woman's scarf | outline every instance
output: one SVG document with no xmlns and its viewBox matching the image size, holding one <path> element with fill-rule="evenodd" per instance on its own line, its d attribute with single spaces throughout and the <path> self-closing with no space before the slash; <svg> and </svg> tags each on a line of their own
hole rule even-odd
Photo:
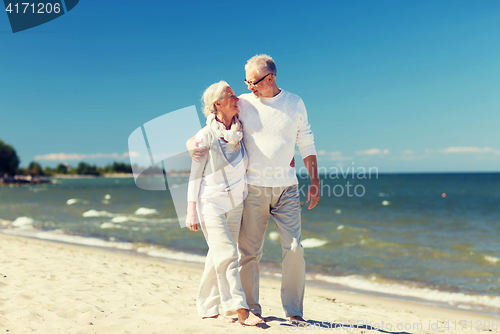
<svg viewBox="0 0 500 334">
<path fill-rule="evenodd" d="M 234 116 L 229 130 L 226 129 L 225 125 L 221 122 L 217 121 L 215 114 L 211 113 L 207 117 L 206 123 L 209 127 L 215 134 L 217 138 L 220 138 L 229 143 L 235 146 L 234 151 L 241 149 L 239 144 L 243 137 L 243 127 L 237 115 Z"/>
</svg>

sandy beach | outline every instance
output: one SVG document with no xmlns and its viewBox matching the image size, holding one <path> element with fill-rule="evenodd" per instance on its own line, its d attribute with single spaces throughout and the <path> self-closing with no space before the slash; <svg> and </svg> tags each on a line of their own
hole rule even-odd
<svg viewBox="0 0 500 334">
<path fill-rule="evenodd" d="M 159 260 L 98 249 L 0 234 L 0 332 L 17 333 L 186 333 L 269 332 L 287 332 L 305 330 L 329 331 L 340 333 L 467 333 L 482 331 L 499 334 L 500 319 L 473 313 L 425 306 L 415 303 L 306 286 L 305 317 L 310 322 L 303 328 L 291 327 L 283 316 L 280 303 L 280 281 L 271 279 L 261 279 L 261 297 L 266 323 L 257 328 L 242 327 L 237 323 L 229 324 L 216 320 L 199 318 L 196 312 L 195 301 L 202 268 L 193 266 L 175 264 Z"/>
</svg>

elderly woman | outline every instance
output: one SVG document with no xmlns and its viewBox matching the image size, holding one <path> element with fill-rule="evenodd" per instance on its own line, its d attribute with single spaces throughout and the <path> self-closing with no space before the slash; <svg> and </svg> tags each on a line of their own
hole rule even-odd
<svg viewBox="0 0 500 334">
<path fill-rule="evenodd" d="M 186 220 L 186 227 L 197 232 L 199 221 L 209 248 L 197 300 L 198 314 L 204 318 L 215 318 L 227 322 L 235 322 L 230 318 L 218 313 L 219 303 L 225 309 L 225 315 L 238 314 L 238 321 L 243 325 L 255 325 L 263 321 L 249 310 L 241 284 L 238 268 L 238 255 L 236 242 L 238 238 L 241 221 L 244 194 L 246 190 L 245 176 L 247 159 L 242 140 L 243 135 L 242 126 L 238 118 L 239 109 L 238 104 L 239 100 L 226 82 L 220 81 L 207 88 L 202 96 L 203 112 L 207 118 L 206 125 L 196 136 L 199 146 L 206 146 L 210 152 L 198 160 L 193 160 L 188 189 L 188 210 Z"/>
</svg>

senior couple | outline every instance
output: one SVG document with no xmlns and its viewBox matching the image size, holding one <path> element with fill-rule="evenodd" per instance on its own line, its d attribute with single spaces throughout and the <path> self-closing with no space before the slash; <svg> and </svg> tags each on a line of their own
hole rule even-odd
<svg viewBox="0 0 500 334">
<path fill-rule="evenodd" d="M 305 107 L 301 98 L 279 88 L 276 83 L 276 67 L 272 58 L 266 55 L 257 55 L 249 59 L 245 67 L 246 77 L 245 82 L 251 92 L 237 97 L 229 85 L 223 81 L 214 84 L 207 88 L 202 97 L 203 107 L 207 125 L 185 144 L 193 157 L 188 190 L 188 207 L 186 226 L 196 232 L 200 224 L 209 248 L 197 299 L 197 308 L 199 315 L 205 318 L 214 318 L 227 322 L 235 322 L 229 316 L 237 314 L 239 324 L 253 326 L 263 321 L 261 307 L 259 303 L 259 264 L 262 254 L 267 225 L 271 214 L 279 231 L 283 254 L 281 296 L 283 310 L 291 323 L 302 322 L 305 281 L 305 264 L 301 242 L 301 211 L 297 177 L 292 162 L 296 143 L 300 151 L 311 180 L 307 195 L 308 209 L 314 208 L 319 200 L 319 184 L 315 146 Z M 219 304 L 224 308 L 224 314 L 219 313 Z"/>
</svg>

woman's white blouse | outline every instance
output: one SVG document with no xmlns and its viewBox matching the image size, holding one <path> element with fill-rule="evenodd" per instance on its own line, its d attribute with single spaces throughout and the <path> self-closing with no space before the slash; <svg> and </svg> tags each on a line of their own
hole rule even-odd
<svg viewBox="0 0 500 334">
<path fill-rule="evenodd" d="M 235 155 L 230 144 L 222 145 L 218 141 L 225 158 L 232 161 L 227 161 L 227 165 L 223 168 L 225 173 L 226 181 L 222 169 L 210 174 L 205 174 L 205 166 L 199 166 L 199 168 L 204 169 L 203 177 L 188 181 L 188 201 L 193 201 L 198 203 L 197 208 L 200 221 L 205 221 L 210 218 L 216 218 L 224 214 L 243 202 L 246 192 L 246 168 L 243 159 L 243 148 Z M 203 134 L 201 129 L 196 136 L 196 139 L 203 139 Z M 206 143 L 203 140 L 198 147 L 207 147 Z M 207 158 L 200 163 L 210 164 Z M 211 154 L 212 147 L 208 154 Z"/>
</svg>

